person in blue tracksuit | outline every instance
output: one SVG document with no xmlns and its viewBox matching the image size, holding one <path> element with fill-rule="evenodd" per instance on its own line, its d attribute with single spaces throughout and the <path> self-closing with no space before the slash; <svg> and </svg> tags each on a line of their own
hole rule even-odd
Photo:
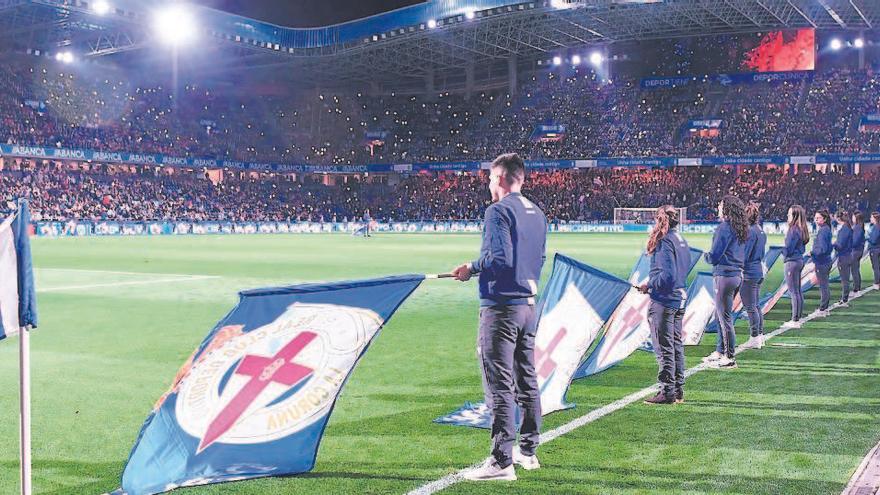
<svg viewBox="0 0 880 495">
<path fill-rule="evenodd" d="M 852 266 L 853 246 L 853 230 L 851 224 L 851 217 L 847 211 L 842 210 L 837 212 L 836 216 L 840 227 L 837 234 L 837 237 L 833 245 L 838 257 L 838 266 L 841 280 L 842 290 L 841 298 L 838 304 L 847 306 L 850 293 L 850 282 Z"/>
<path fill-rule="evenodd" d="M 855 210 L 852 215 L 853 241 L 851 263 L 851 272 L 853 280 L 853 292 L 860 292 L 862 289 L 861 269 L 860 264 L 865 251 L 866 238 L 865 233 L 864 216 L 861 211 Z"/>
<path fill-rule="evenodd" d="M 691 267 L 691 256 L 688 244 L 676 229 L 680 221 L 679 210 L 669 204 L 658 208 L 655 214 L 655 224 L 648 241 L 647 252 L 652 256 L 648 282 L 639 287 L 640 291 L 650 295 L 650 304 L 648 314 L 648 320 L 651 331 L 652 342 L 659 366 L 658 379 L 661 388 L 655 396 L 645 401 L 649 404 L 670 404 L 683 402 L 683 388 L 685 380 L 685 365 L 682 326 L 687 293 L 686 287 L 687 277 Z"/>
<path fill-rule="evenodd" d="M 818 309 L 821 312 L 827 312 L 830 304 L 830 295 L 829 280 L 832 263 L 832 251 L 833 247 L 832 243 L 831 220 L 830 213 L 826 210 L 820 210 L 815 214 L 814 219 L 817 229 L 816 237 L 813 243 L 810 255 L 814 264 L 816 272 L 816 276 L 820 291 L 820 305 Z"/>
<path fill-rule="evenodd" d="M 788 231 L 786 235 L 782 253 L 784 260 L 784 275 L 791 301 L 791 319 L 787 324 L 791 326 L 797 326 L 803 317 L 804 298 L 801 281 L 804 264 L 805 247 L 810 242 L 810 231 L 807 223 L 805 209 L 800 205 L 793 205 L 788 212 Z"/>
<path fill-rule="evenodd" d="M 540 394 L 534 360 L 537 316 L 535 304 L 546 248 L 547 221 L 544 213 L 521 193 L 526 173 L 524 162 L 517 154 L 500 155 L 490 166 L 489 189 L 494 203 L 486 209 L 480 257 L 476 260 L 456 267 L 451 274 L 462 283 L 477 273 L 480 303 L 478 345 L 486 403 L 492 413 L 491 428 L 491 454 L 481 466 L 464 474 L 465 479 L 476 481 L 516 479 L 514 463 L 529 471 L 540 467 L 536 454 L 540 436 L 541 414 Z M 519 432 L 519 449 L 513 449 Z"/>
<path fill-rule="evenodd" d="M 733 368 L 737 366 L 734 356 L 736 346 L 733 317 L 733 303 L 737 293 L 741 288 L 744 263 L 745 248 L 749 227 L 746 219 L 744 203 L 736 197 L 728 195 L 724 197 L 718 207 L 719 218 L 721 222 L 714 233 L 711 249 L 705 253 L 705 260 L 713 266 L 713 274 L 715 289 L 715 314 L 720 326 L 718 333 L 718 341 L 715 352 L 703 359 L 717 368 Z"/>
<path fill-rule="evenodd" d="M 875 211 L 871 215 L 871 231 L 867 239 L 867 247 L 871 261 L 873 274 L 873 282 L 877 289 L 880 289 L 880 212 Z"/>
<path fill-rule="evenodd" d="M 740 294 L 743 305 L 749 319 L 750 333 L 750 338 L 745 345 L 746 347 L 757 348 L 763 347 L 764 341 L 763 314 L 759 307 L 761 288 L 765 275 L 764 259 L 766 248 L 767 237 L 760 224 L 760 204 L 750 201 L 745 210 L 747 220 L 749 224 L 748 236 L 745 247 L 743 278 Z"/>
</svg>

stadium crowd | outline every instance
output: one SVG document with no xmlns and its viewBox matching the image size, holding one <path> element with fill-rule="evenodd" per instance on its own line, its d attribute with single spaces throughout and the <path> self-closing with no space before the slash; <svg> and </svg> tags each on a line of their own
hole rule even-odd
<svg viewBox="0 0 880 495">
<path fill-rule="evenodd" d="M 75 171 L 47 165 L 17 167 L 13 165 L 0 173 L 0 204 L 18 197 L 31 198 L 35 220 L 101 220 L 286 221 L 291 220 L 333 222 L 359 219 L 366 211 L 378 220 L 440 220 L 481 218 L 488 202 L 486 173 L 421 173 L 400 177 L 397 183 L 352 176 L 328 186 L 318 181 L 297 181 L 288 176 L 237 177 L 229 173 L 224 180 L 216 183 L 198 173 L 166 175 L 147 169 L 137 173 L 106 170 Z M 688 218 L 693 221 L 715 221 L 715 206 L 726 193 L 762 202 L 765 219 L 782 221 L 790 204 L 797 201 L 811 211 L 821 208 L 874 210 L 880 207 L 880 183 L 877 169 L 862 175 L 807 173 L 788 175 L 780 170 L 749 166 L 737 174 L 733 168 L 679 168 L 665 169 L 591 169 L 530 172 L 525 193 L 539 205 L 552 222 L 611 221 L 615 207 L 636 207 L 669 203 L 688 207 Z"/>
<path fill-rule="evenodd" d="M 15 59 L 0 63 L 0 141 L 11 144 L 137 152 L 268 162 L 329 164 L 402 163 L 490 159 L 502 152 L 515 151 L 528 159 L 613 156 L 716 155 L 878 151 L 880 142 L 875 132 L 860 132 L 861 117 L 880 113 L 880 81 L 871 68 L 861 70 L 838 68 L 799 81 L 725 86 L 702 77 L 684 86 L 643 90 L 638 78 L 622 76 L 609 82 L 588 69 L 536 73 L 522 82 L 514 96 L 499 90 L 478 92 L 470 95 L 443 93 L 429 96 L 345 94 L 311 91 L 289 96 L 267 95 L 227 87 L 211 88 L 190 84 L 174 89 L 157 84 L 135 84 L 123 70 L 102 67 L 100 71 Z M 532 137 L 536 124 L 549 122 L 566 126 L 565 139 L 545 143 Z M 717 136 L 692 136 L 686 128 L 691 119 L 720 119 L 723 125 Z"/>
</svg>

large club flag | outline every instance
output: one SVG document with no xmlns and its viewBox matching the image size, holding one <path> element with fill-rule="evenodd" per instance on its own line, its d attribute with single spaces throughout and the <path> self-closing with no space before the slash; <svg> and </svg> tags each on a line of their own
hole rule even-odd
<svg viewBox="0 0 880 495">
<path fill-rule="evenodd" d="M 574 375 L 574 380 L 601 372 L 617 364 L 637 350 L 650 338 L 650 329 L 647 318 L 650 301 L 650 297 L 637 291 L 631 291 L 626 295 L 605 326 L 605 332 L 587 359 L 583 362 Z M 629 278 L 630 284 L 638 286 L 648 281 L 650 269 L 650 255 L 643 253 L 637 262 Z M 696 265 L 702 255 L 702 251 L 690 247 L 691 260 L 690 271 Z"/>
<path fill-rule="evenodd" d="M 555 254 L 551 275 L 543 292 L 535 342 L 535 364 L 540 392 L 542 415 L 573 407 L 564 400 L 575 370 L 607 320 L 631 287 L 629 283 L 614 276 L 560 254 Z M 466 403 L 461 409 L 436 419 L 437 423 L 486 428 L 490 427 L 491 413 L 484 403 Z"/>
<path fill-rule="evenodd" d="M 17 334 L 20 328 L 26 327 L 35 328 L 37 324 L 37 313 L 35 288 L 29 239 L 30 217 L 27 201 L 19 201 L 18 211 L 0 224 L 0 340 Z"/>
<path fill-rule="evenodd" d="M 155 494 L 176 488 L 252 478 L 303 473 L 313 469 L 321 437 L 337 398 L 350 373 L 386 321 L 425 278 L 421 274 L 328 284 L 312 284 L 241 292 L 239 304 L 217 324 L 178 373 L 169 391 L 158 401 L 141 430 L 124 471 L 120 493 L 131 495 Z"/>
<path fill-rule="evenodd" d="M 688 289 L 688 297 L 682 324 L 683 345 L 698 345 L 715 310 L 715 305 L 714 301 L 715 291 L 712 273 L 699 272 Z"/>
<path fill-rule="evenodd" d="M 760 303 L 762 314 L 768 314 L 783 297 L 790 296 L 788 293 L 788 286 L 784 278 L 779 288 L 774 292 L 763 297 Z M 815 265 L 809 256 L 804 257 L 805 262 L 801 276 L 801 290 L 805 292 L 818 285 L 818 279 Z M 836 268 L 836 255 L 832 255 L 833 265 L 832 273 Z"/>
<path fill-rule="evenodd" d="M 770 271 L 781 256 L 783 248 L 780 246 L 770 246 L 766 252 L 762 260 L 763 273 L 765 279 Z M 741 297 L 741 292 L 738 290 L 734 298 L 732 311 L 734 322 L 745 315 L 744 306 Z M 713 333 L 718 332 L 719 324 L 713 313 L 706 328 L 706 332 Z M 773 297 L 773 293 L 768 293 L 760 295 L 760 301 L 768 301 Z"/>
</svg>

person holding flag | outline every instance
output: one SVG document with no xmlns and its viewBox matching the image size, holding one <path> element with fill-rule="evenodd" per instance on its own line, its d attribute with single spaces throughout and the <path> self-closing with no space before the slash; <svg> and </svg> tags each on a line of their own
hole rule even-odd
<svg viewBox="0 0 880 495">
<path fill-rule="evenodd" d="M 703 360 L 719 368 L 736 368 L 735 354 L 736 342 L 733 317 L 733 302 L 742 284 L 745 249 L 749 229 L 743 203 L 739 198 L 727 194 L 718 205 L 718 215 L 721 222 L 715 232 L 710 250 L 705 255 L 706 261 L 713 266 L 713 274 L 716 292 L 715 296 L 716 318 L 720 325 L 716 350 Z"/>
<path fill-rule="evenodd" d="M 536 453 L 540 435 L 541 415 L 540 395 L 534 361 L 536 322 L 535 299 L 545 255 L 547 221 L 544 212 L 520 193 L 525 177 L 525 164 L 517 154 L 503 154 L 491 163 L 489 188 L 493 203 L 486 209 L 480 257 L 475 261 L 458 266 L 451 272 L 456 279 L 463 282 L 469 280 L 473 274 L 479 274 L 480 315 L 479 319 L 478 346 L 486 403 L 492 413 L 491 426 L 491 454 L 482 465 L 464 475 L 467 480 L 516 480 L 514 462 L 527 470 L 540 468 Z M 516 439 L 517 404 L 521 413 L 519 450 L 512 448 Z"/>
<path fill-rule="evenodd" d="M 806 213 L 802 205 L 792 205 L 788 211 L 788 227 L 782 252 L 784 259 L 784 277 L 791 300 L 791 318 L 787 324 L 791 326 L 799 326 L 803 313 L 804 299 L 801 281 L 804 264 L 805 247 L 810 242 L 810 232 L 806 219 Z"/>
<path fill-rule="evenodd" d="M 847 308 L 850 291 L 850 281 L 852 262 L 853 232 L 850 215 L 845 210 L 837 211 L 837 219 L 841 226 L 838 231 L 836 240 L 833 245 L 834 249 L 838 255 L 838 266 L 842 288 L 841 298 L 838 304 Z"/>
<path fill-rule="evenodd" d="M 813 218 L 818 228 L 817 234 L 810 253 L 816 270 L 816 276 L 820 290 L 820 305 L 818 309 L 823 315 L 828 311 L 830 302 L 830 273 L 832 265 L 832 244 L 831 217 L 829 211 L 824 209 L 817 212 Z"/>
<path fill-rule="evenodd" d="M 657 209 L 655 216 L 655 224 L 648 241 L 647 252 L 651 257 L 651 265 L 648 281 L 638 288 L 640 292 L 650 295 L 651 301 L 648 312 L 648 322 L 651 330 L 652 344 L 659 366 L 658 379 L 661 388 L 655 396 L 644 401 L 648 404 L 664 404 L 681 403 L 684 399 L 683 387 L 685 382 L 685 363 L 682 325 L 687 294 L 687 276 L 691 269 L 691 255 L 689 245 L 676 229 L 679 223 L 679 210 L 671 205 L 664 205 Z"/>
<path fill-rule="evenodd" d="M 752 348 L 762 348 L 764 344 L 763 314 L 759 307 L 761 288 L 765 275 L 764 259 L 766 248 L 767 237 L 760 225 L 760 205 L 752 200 L 746 207 L 745 212 L 749 226 L 748 237 L 746 242 L 742 289 L 740 293 L 743 305 L 748 315 L 750 330 L 750 338 L 744 346 Z"/>
<path fill-rule="evenodd" d="M 871 231 L 867 239 L 867 244 L 869 255 L 871 260 L 873 275 L 873 283 L 880 290 L 880 212 L 875 211 L 871 215 Z"/>
</svg>

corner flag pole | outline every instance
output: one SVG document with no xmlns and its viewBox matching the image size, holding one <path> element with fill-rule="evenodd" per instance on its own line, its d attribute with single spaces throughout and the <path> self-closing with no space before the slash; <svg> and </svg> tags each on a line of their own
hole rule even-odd
<svg viewBox="0 0 880 495">
<path fill-rule="evenodd" d="M 32 491 L 31 458 L 31 437 L 30 360 L 29 331 L 31 326 L 27 326 L 20 329 L 19 337 L 20 369 L 20 461 L 21 475 L 20 479 L 21 495 L 31 495 Z"/>
</svg>

